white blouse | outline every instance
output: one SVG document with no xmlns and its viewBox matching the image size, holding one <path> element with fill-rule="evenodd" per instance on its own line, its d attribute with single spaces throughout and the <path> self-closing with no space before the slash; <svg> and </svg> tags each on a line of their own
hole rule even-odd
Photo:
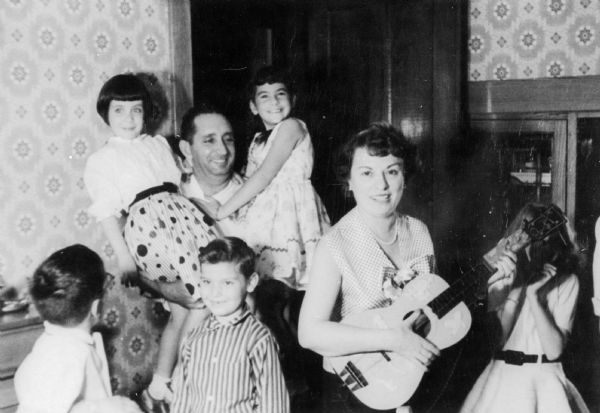
<svg viewBox="0 0 600 413">
<path fill-rule="evenodd" d="M 100 221 L 113 215 L 119 216 L 123 211 L 127 211 L 130 204 L 138 193 L 149 188 L 169 182 L 179 185 L 181 180 L 181 172 L 176 163 L 173 152 L 165 138 L 159 135 L 153 137 L 145 134 L 133 139 L 125 139 L 118 137 L 111 137 L 104 146 L 90 156 L 87 161 L 84 173 L 84 182 L 92 199 L 92 203 L 88 212 Z"/>
</svg>

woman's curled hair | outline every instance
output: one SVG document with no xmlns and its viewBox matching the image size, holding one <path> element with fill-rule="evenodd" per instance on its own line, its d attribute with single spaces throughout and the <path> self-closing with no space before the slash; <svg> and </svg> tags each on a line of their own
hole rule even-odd
<svg viewBox="0 0 600 413">
<path fill-rule="evenodd" d="M 359 148 L 366 148 L 367 152 L 373 156 L 384 157 L 388 155 L 392 155 L 403 160 L 403 170 L 405 179 L 407 179 L 417 172 L 420 167 L 417 151 L 417 147 L 412 143 L 398 130 L 388 123 L 382 122 L 377 122 L 370 125 L 366 129 L 362 130 L 354 135 L 342 146 L 338 156 L 337 168 L 336 173 L 339 180 L 344 183 L 348 182 L 355 152 Z"/>
</svg>

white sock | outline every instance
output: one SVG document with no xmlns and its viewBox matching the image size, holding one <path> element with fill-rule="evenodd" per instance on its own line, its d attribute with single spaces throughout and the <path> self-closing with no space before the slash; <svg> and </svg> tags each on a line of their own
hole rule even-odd
<svg viewBox="0 0 600 413">
<path fill-rule="evenodd" d="M 154 374 L 151 382 L 147 389 L 149 394 L 153 399 L 158 400 L 170 399 L 171 393 L 168 384 L 170 383 L 170 379 L 160 375 Z"/>
</svg>

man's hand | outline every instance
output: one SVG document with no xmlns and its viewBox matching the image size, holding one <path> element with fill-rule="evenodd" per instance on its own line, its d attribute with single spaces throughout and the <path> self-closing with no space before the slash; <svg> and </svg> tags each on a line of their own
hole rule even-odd
<svg viewBox="0 0 600 413">
<path fill-rule="evenodd" d="M 178 304 L 189 309 L 202 309 L 206 307 L 201 299 L 196 299 L 190 295 L 185 287 L 184 282 L 180 280 L 173 282 L 161 282 L 149 280 L 147 277 L 140 277 L 141 284 L 148 287 L 159 294 L 161 296 L 168 301 Z"/>
<path fill-rule="evenodd" d="M 139 281 L 140 276 L 139 276 L 136 264 L 131 255 L 127 254 L 128 255 L 119 256 L 117 257 L 118 261 L 118 266 L 120 277 L 121 283 L 127 287 L 137 286 Z"/>
</svg>

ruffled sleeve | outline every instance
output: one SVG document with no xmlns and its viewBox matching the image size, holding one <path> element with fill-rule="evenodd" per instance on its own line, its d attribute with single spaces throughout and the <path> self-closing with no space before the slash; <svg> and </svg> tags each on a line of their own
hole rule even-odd
<svg viewBox="0 0 600 413">
<path fill-rule="evenodd" d="M 110 157 L 106 156 L 106 152 L 95 152 L 87 161 L 84 173 L 84 183 L 93 202 L 87 211 L 99 221 L 101 221 L 111 216 L 116 216 L 120 215 L 123 208 L 123 203 L 117 185 L 112 182 L 110 171 L 112 170 Z"/>
</svg>

